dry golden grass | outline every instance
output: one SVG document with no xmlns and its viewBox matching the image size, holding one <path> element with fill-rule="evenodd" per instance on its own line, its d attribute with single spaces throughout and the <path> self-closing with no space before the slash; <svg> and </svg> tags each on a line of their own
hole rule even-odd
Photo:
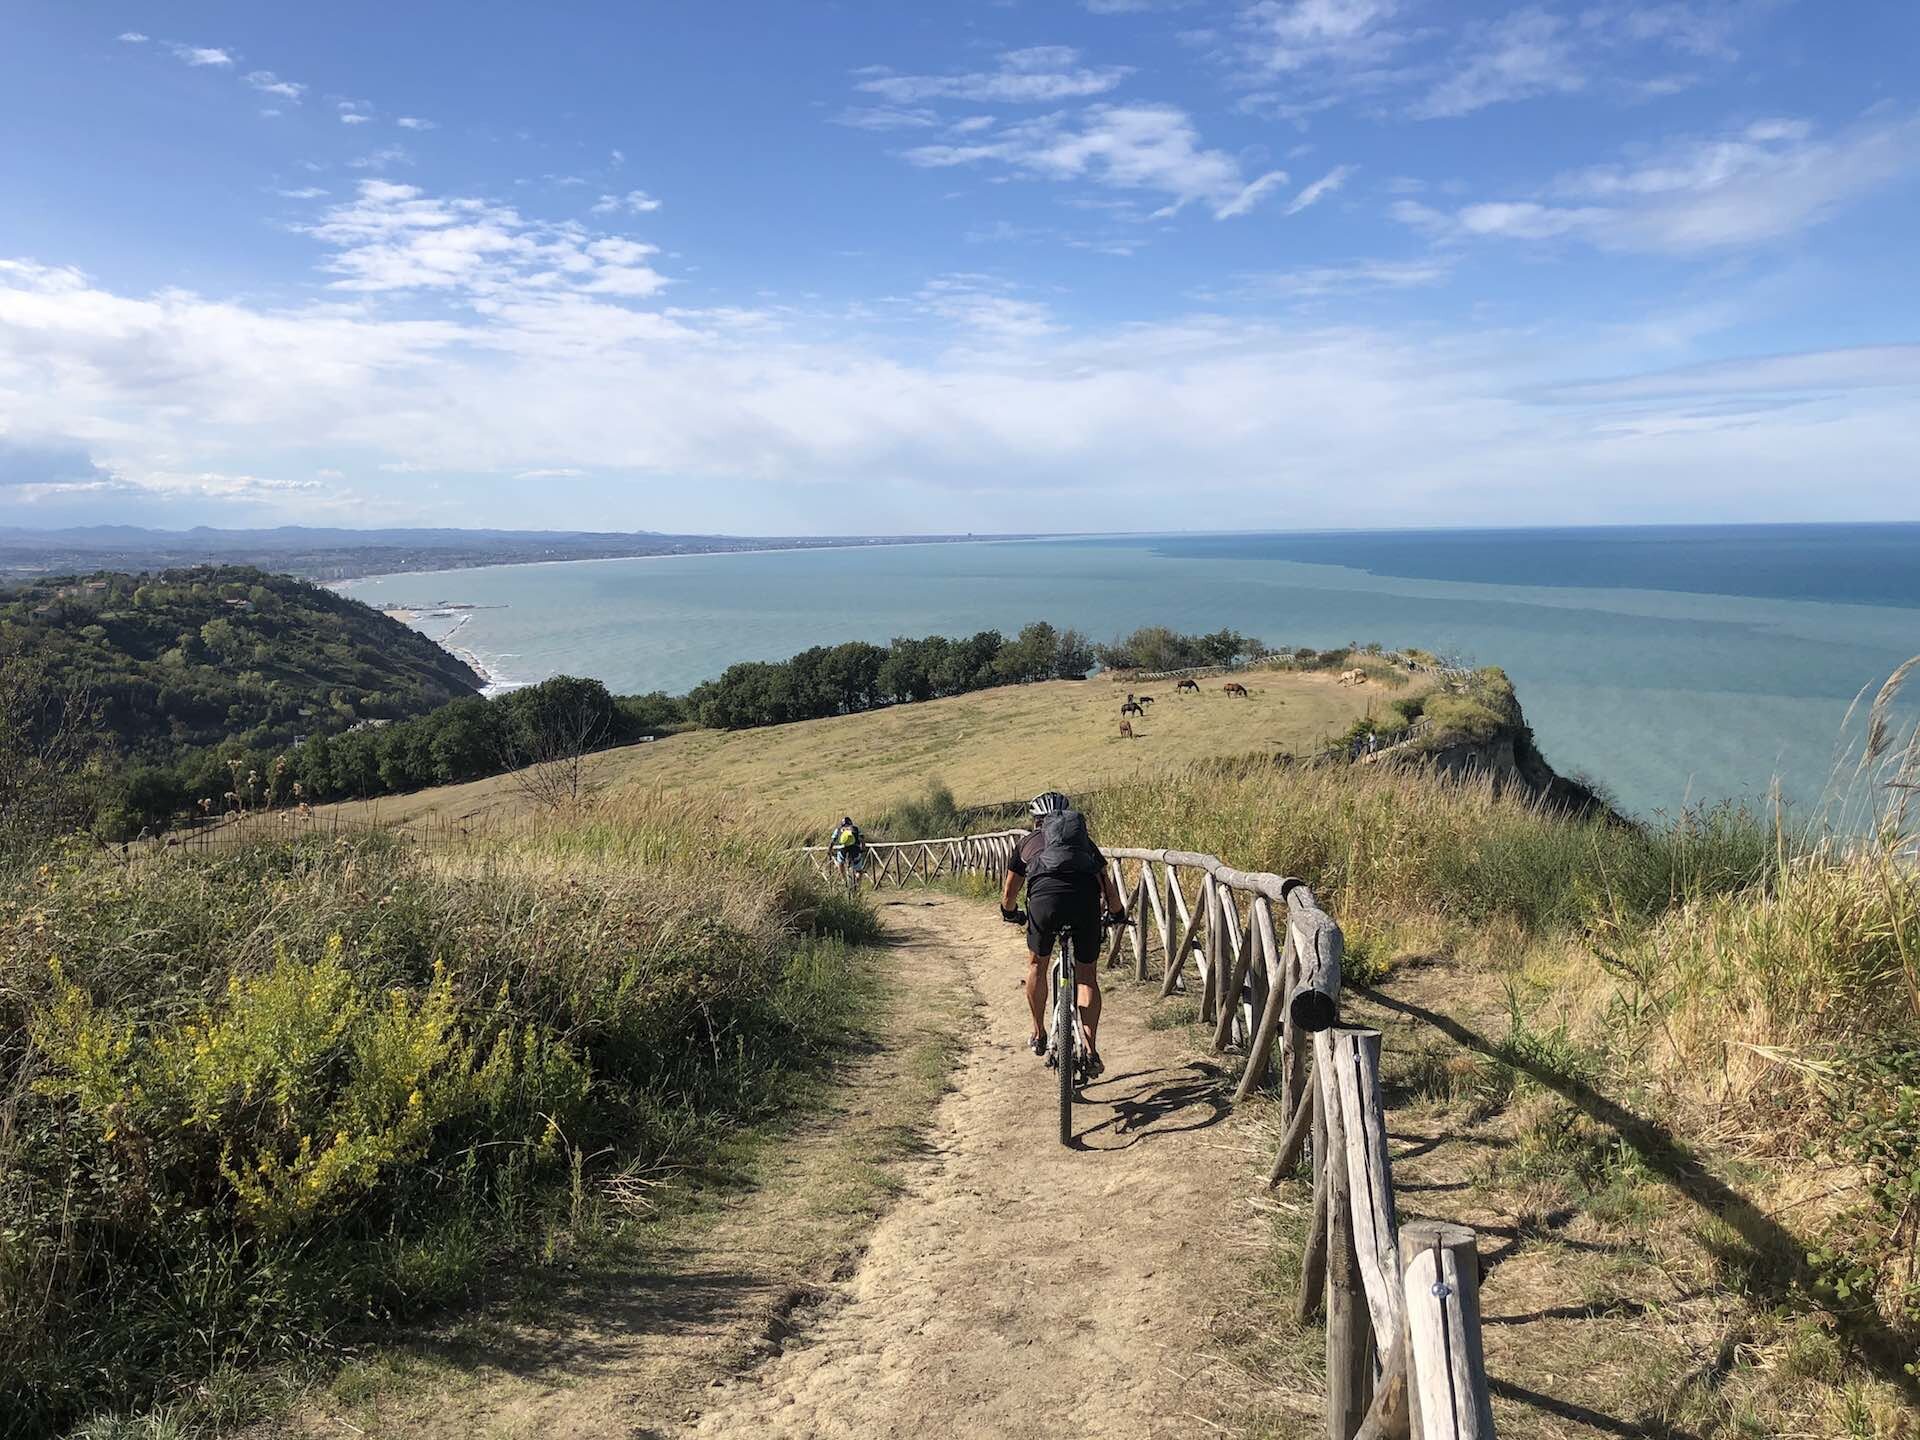
<svg viewBox="0 0 1920 1440">
<path fill-rule="evenodd" d="M 1209 757 L 1310 752 L 1386 701 L 1420 693 L 1418 684 L 1391 689 L 1378 681 L 1345 687 L 1329 672 L 1262 671 L 1243 676 L 1250 698 L 1230 699 L 1221 692 L 1222 678 L 1203 679 L 1200 695 L 1177 695 L 1171 682 L 1125 683 L 1105 678 L 1013 686 L 860 714 L 736 732 L 698 731 L 606 752 L 592 761 L 594 784 L 727 793 L 745 798 L 771 819 L 803 827 L 823 825 L 839 813 L 872 815 L 924 791 L 930 779 L 942 779 L 962 806 L 1018 799 L 1049 787 L 1078 790 Z M 498 821 L 527 807 L 511 775 L 336 807 L 344 820 L 401 825 L 435 822 Z M 1119 706 L 1130 688 L 1155 696 L 1156 703 L 1134 724 L 1134 740 L 1119 735 Z"/>
</svg>

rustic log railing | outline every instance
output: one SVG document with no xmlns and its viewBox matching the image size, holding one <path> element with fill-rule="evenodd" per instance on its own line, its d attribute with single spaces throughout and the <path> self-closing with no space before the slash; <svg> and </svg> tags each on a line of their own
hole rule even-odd
<svg viewBox="0 0 1920 1440">
<path fill-rule="evenodd" d="M 1380 1078 L 1381 1033 L 1340 1024 L 1343 942 L 1340 929 L 1301 879 L 1233 870 L 1211 855 L 1182 851 L 1105 847 L 1102 853 L 1136 923 L 1116 932 L 1106 962 L 1110 969 L 1130 958 L 1135 979 L 1149 981 L 1156 947 L 1161 961 L 1160 996 L 1195 989 L 1216 1052 L 1246 1056 L 1234 1099 L 1277 1086 L 1282 1136 L 1267 1182 L 1274 1186 L 1309 1161 L 1314 1209 L 1303 1253 L 1296 1313 L 1302 1323 L 1324 1312 L 1329 1390 L 1326 1434 L 1333 1440 L 1490 1440 L 1494 1433 L 1481 1345 L 1477 1238 L 1468 1227 L 1432 1220 L 1398 1220 Z M 1024 830 L 932 840 L 871 844 L 866 880 L 879 887 L 971 874 L 998 878 Z M 824 871 L 831 867 L 826 846 L 804 852 Z"/>
</svg>

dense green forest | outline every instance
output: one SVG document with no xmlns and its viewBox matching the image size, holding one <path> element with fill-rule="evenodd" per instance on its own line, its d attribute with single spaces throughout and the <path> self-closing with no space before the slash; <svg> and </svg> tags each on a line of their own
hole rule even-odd
<svg viewBox="0 0 1920 1440">
<path fill-rule="evenodd" d="M 195 750 L 225 742 L 263 750 L 289 746 L 296 736 L 343 731 L 364 720 L 392 720 L 423 714 L 479 690 L 479 679 L 464 663 L 423 635 L 363 604 L 311 583 L 245 566 L 206 566 L 147 575 L 111 573 L 40 581 L 0 592 L 0 656 L 36 660 L 91 696 L 98 732 L 110 749 L 136 762 L 173 763 Z"/>
</svg>

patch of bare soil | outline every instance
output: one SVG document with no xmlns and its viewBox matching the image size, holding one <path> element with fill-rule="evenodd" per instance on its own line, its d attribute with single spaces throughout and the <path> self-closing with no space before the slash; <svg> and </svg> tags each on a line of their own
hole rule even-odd
<svg viewBox="0 0 1920 1440">
<path fill-rule="evenodd" d="M 845 1073 L 842 1104 L 779 1148 L 763 1181 L 712 1223 L 689 1226 L 648 1268 L 586 1282 L 536 1321 L 498 1316 L 385 1359 L 308 1408 L 294 1428 L 309 1434 L 426 1437 L 661 1437 L 1108 1436 L 1139 1440 L 1213 1432 L 1254 1402 L 1252 1382 L 1208 1338 L 1227 1308 L 1230 1215 L 1242 1214 L 1260 1156 L 1229 1120 L 1227 1075 L 1183 1029 L 1148 1029 L 1146 992 L 1110 982 L 1100 1042 L 1108 1073 L 1086 1089 L 1071 1149 L 1057 1143 L 1054 1076 L 1027 1051 L 1021 938 L 980 902 L 910 891 L 883 901 L 900 991 L 882 1041 Z M 956 1036 L 965 1046 L 944 1099 L 938 1096 Z"/>
</svg>

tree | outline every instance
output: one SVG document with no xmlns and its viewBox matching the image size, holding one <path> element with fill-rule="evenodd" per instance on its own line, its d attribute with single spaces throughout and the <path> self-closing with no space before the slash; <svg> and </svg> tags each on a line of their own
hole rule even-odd
<svg viewBox="0 0 1920 1440">
<path fill-rule="evenodd" d="M 618 716 L 613 699 L 600 681 L 558 677 L 503 697 L 498 703 L 506 710 L 502 755 L 517 790 L 538 806 L 553 809 L 578 807 L 592 792 L 586 765 L 588 755 L 610 743 L 616 732 Z"/>
<path fill-rule="evenodd" d="M 9 645 L 0 650 L 0 865 L 23 863 L 42 843 L 85 823 L 91 808 L 79 774 L 94 746 L 99 706 L 78 681 L 56 675 L 40 660 Z"/>
</svg>

